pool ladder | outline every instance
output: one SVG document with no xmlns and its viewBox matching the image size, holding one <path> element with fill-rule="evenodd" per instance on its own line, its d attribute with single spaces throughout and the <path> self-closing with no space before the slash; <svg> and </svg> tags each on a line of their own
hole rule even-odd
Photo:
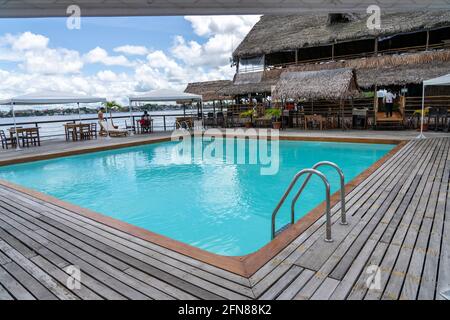
<svg viewBox="0 0 450 320">
<path fill-rule="evenodd" d="M 280 233 L 286 229 L 289 226 L 295 224 L 295 205 L 298 199 L 313 175 L 318 176 L 323 182 L 325 186 L 326 196 L 326 235 L 325 242 L 332 242 L 331 222 L 330 183 L 324 174 L 316 169 L 320 167 L 325 166 L 330 166 L 336 169 L 340 177 L 340 181 L 341 187 L 340 191 L 341 199 L 341 225 L 347 225 L 345 199 L 345 179 L 343 171 L 335 163 L 327 161 L 322 161 L 317 163 L 311 168 L 301 170 L 295 175 L 285 193 L 272 213 L 271 230 L 272 240 Z M 291 203 L 291 222 L 277 231 L 275 225 L 276 215 L 295 185 L 299 178 L 308 173 L 308 175 L 299 190 L 295 195 Z"/>
</svg>

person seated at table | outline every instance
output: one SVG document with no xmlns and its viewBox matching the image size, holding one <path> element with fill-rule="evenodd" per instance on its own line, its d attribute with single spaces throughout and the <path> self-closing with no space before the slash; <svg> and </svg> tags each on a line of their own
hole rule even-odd
<svg viewBox="0 0 450 320">
<path fill-rule="evenodd" d="M 141 117 L 140 124 L 142 129 L 146 131 L 148 131 L 150 127 L 151 122 L 151 118 L 147 111 L 144 111 L 144 113 Z"/>
</svg>

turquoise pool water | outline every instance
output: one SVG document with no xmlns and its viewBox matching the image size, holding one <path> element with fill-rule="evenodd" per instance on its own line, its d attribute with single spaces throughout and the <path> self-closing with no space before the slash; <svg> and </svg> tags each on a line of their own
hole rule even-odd
<svg viewBox="0 0 450 320">
<path fill-rule="evenodd" d="M 191 163 L 183 163 L 175 159 L 176 142 L 168 142 L 16 165 L 0 167 L 0 178 L 56 197 L 61 199 L 217 254 L 236 256 L 252 253 L 270 241 L 270 221 L 272 212 L 296 172 L 323 160 L 334 161 L 344 170 L 346 183 L 362 172 L 392 149 L 394 145 L 290 141 L 279 141 L 279 171 L 274 175 L 261 175 L 261 164 L 235 164 L 220 158 L 213 161 L 205 161 L 193 154 Z M 300 218 L 324 200 L 323 184 L 314 177 L 296 206 L 296 219 Z M 339 176 L 330 168 L 322 168 L 321 172 L 327 173 L 334 193 L 339 189 Z M 280 227 L 289 221 L 289 209 L 290 203 L 289 198 L 278 215 L 277 226 Z M 195 139 L 195 147 L 205 148 L 200 139 Z M 235 150 L 242 148 L 244 144 L 234 141 Z"/>
</svg>

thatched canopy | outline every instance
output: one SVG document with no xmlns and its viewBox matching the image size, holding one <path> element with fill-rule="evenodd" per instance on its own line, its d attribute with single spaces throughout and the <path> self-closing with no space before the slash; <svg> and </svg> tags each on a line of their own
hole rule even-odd
<svg viewBox="0 0 450 320">
<path fill-rule="evenodd" d="M 296 65 L 281 69 L 267 70 L 263 72 L 258 72 L 239 74 L 236 75 L 234 84 L 226 88 L 227 95 L 243 95 L 256 92 L 271 92 L 271 88 L 277 83 L 283 73 L 328 70 L 333 70 L 346 68 L 355 70 L 358 87 L 369 88 L 375 85 L 381 86 L 415 84 L 420 84 L 424 80 L 450 73 L 450 50 L 441 50 L 395 55 L 386 55 L 346 60 Z"/>
<path fill-rule="evenodd" d="M 272 70 L 270 71 L 265 71 L 245 73 L 239 73 L 234 76 L 233 84 L 222 89 L 219 93 L 233 96 L 240 95 L 245 95 L 249 93 L 270 93 L 272 88 L 277 82 L 282 71 L 283 70 Z"/>
<path fill-rule="evenodd" d="M 232 85 L 232 81 L 228 80 L 216 80 L 218 81 L 213 81 L 199 82 L 189 83 L 184 91 L 186 93 L 202 95 L 203 101 L 226 100 L 231 98 L 226 95 L 219 92 L 222 89 Z"/>
<path fill-rule="evenodd" d="M 293 50 L 300 48 L 331 44 L 335 42 L 368 39 L 380 36 L 386 36 L 441 27 L 450 26 L 450 11 L 439 11 L 417 12 L 390 13 L 383 13 L 381 17 L 381 29 L 370 30 L 366 25 L 368 14 L 351 14 L 348 22 L 330 23 L 328 14 L 272 15 L 268 15 L 261 17 L 260 21 L 256 24 L 233 53 L 233 58 L 247 57 L 277 52 Z"/>
<path fill-rule="evenodd" d="M 326 70 L 344 68 L 355 69 L 359 87 L 368 88 L 374 85 L 394 85 L 419 84 L 424 80 L 448 73 L 450 62 L 450 50 L 441 50 L 439 51 L 429 51 L 414 53 L 395 55 L 386 55 L 364 58 L 353 59 L 349 60 L 333 61 L 317 64 L 306 64 L 293 66 L 286 69 L 288 71 L 305 71 Z"/>
<path fill-rule="evenodd" d="M 285 99 L 289 98 L 298 99 L 300 98 L 314 100 L 320 99 L 335 100 L 345 99 L 358 93 L 354 70 L 350 69 L 345 68 L 341 69 L 325 70 L 315 71 L 293 72 L 285 72 L 281 74 L 280 79 L 277 83 L 272 92 L 272 96 L 276 99 Z"/>
</svg>

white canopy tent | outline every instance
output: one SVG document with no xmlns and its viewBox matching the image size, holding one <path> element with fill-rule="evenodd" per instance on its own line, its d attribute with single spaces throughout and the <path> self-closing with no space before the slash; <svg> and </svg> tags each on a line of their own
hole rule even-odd
<svg viewBox="0 0 450 320">
<path fill-rule="evenodd" d="M 424 118 L 425 104 L 425 90 L 426 86 L 446 86 L 450 85 L 450 74 L 449 74 L 435 78 L 423 81 L 423 87 L 422 102 L 421 123 L 421 127 L 420 134 L 417 138 L 421 139 L 425 137 L 423 133 Z"/>
<path fill-rule="evenodd" d="M 135 102 L 183 102 L 183 112 L 184 118 L 186 115 L 185 106 L 185 102 L 200 102 L 201 111 L 203 114 L 203 109 L 202 96 L 200 95 L 192 94 L 170 89 L 160 89 L 158 90 L 154 90 L 143 94 L 139 96 L 133 96 L 129 97 L 130 111 L 130 116 L 132 125 L 134 126 L 132 115 L 132 103 Z"/>
<path fill-rule="evenodd" d="M 94 97 L 81 94 L 77 94 L 64 92 L 54 91 L 45 91 L 43 92 L 32 93 L 20 96 L 19 96 L 4 100 L 0 100 L 0 105 L 10 105 L 11 107 L 16 135 L 17 140 L 18 139 L 17 132 L 17 127 L 15 115 L 14 106 L 19 105 L 43 105 L 66 104 L 72 104 L 76 103 L 78 108 L 78 115 L 81 122 L 80 103 L 96 103 L 100 102 L 102 103 L 106 102 L 106 98 Z M 19 142 L 17 144 L 17 149 L 20 150 Z"/>
</svg>

